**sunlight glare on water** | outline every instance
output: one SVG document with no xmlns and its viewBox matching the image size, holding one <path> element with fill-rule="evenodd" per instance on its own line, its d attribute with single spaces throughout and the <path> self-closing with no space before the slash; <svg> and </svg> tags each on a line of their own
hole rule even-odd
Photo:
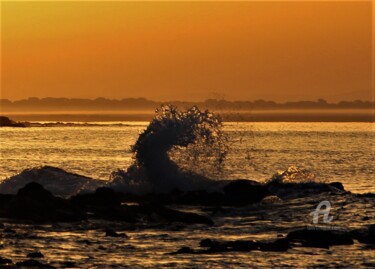
<svg viewBox="0 0 375 269">
<path fill-rule="evenodd" d="M 229 179 L 247 178 L 261 181 L 269 179 L 276 171 L 284 170 L 291 166 L 295 166 L 306 169 L 315 174 L 317 179 L 327 181 L 341 181 L 350 191 L 361 192 L 374 191 L 374 140 L 373 123 L 242 123 L 225 123 L 224 130 L 228 137 L 229 152 L 224 167 L 223 178 Z M 110 173 L 118 169 L 125 169 L 134 162 L 130 148 L 135 142 L 140 132 L 147 127 L 148 122 L 100 122 L 93 125 L 48 127 L 10 128 L 5 127 L 0 129 L 0 147 L 1 151 L 0 176 L 3 179 L 18 173 L 26 168 L 43 165 L 47 165 L 59 167 L 71 172 L 105 180 L 109 178 Z"/>
</svg>

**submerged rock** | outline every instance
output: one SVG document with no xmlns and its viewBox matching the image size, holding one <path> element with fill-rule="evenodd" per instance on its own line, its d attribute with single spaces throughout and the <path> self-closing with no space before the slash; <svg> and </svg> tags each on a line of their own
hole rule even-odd
<svg viewBox="0 0 375 269">
<path fill-rule="evenodd" d="M 46 190 L 38 183 L 33 182 L 28 184 L 24 187 L 4 205 L 3 211 L 0 211 L 0 216 L 23 220 L 30 220 L 36 222 L 53 222 L 57 221 L 64 222 L 79 221 L 85 219 L 85 217 L 83 213 L 72 206 L 68 201 L 58 197 L 54 197 L 51 193 Z"/>
<path fill-rule="evenodd" d="M 0 257 L 0 265 L 11 265 L 13 263 L 12 260 L 6 258 Z"/>
<path fill-rule="evenodd" d="M 273 241 L 268 242 L 260 243 L 259 249 L 262 251 L 269 251 L 282 252 L 286 251 L 291 247 L 290 240 L 286 238 L 281 238 L 283 239 L 277 239 Z"/>
<path fill-rule="evenodd" d="M 294 242 L 298 242 L 302 244 L 302 246 L 307 247 L 328 248 L 334 245 L 350 245 L 354 243 L 352 237 L 348 232 L 332 230 L 310 229 L 304 228 L 306 229 L 302 229 L 289 232 L 287 236 L 288 239 Z"/>
<path fill-rule="evenodd" d="M 196 252 L 191 248 L 186 246 L 185 246 L 183 247 L 182 247 L 178 250 L 175 252 L 169 253 L 172 254 L 192 254 Z"/>
<path fill-rule="evenodd" d="M 27 254 L 27 256 L 25 257 L 30 258 L 44 258 L 44 256 L 41 252 L 37 251 L 38 252 L 34 252 Z"/>
<path fill-rule="evenodd" d="M 30 259 L 25 261 L 16 263 L 16 267 L 21 267 L 21 268 L 25 267 L 36 268 L 50 268 L 52 269 L 56 267 L 46 264 L 42 263 L 36 260 Z"/>
<path fill-rule="evenodd" d="M 351 231 L 350 233 L 354 239 L 358 240 L 358 242 L 365 244 L 375 244 L 375 224 L 373 224 L 369 226 L 368 229 L 360 229 Z"/>
<path fill-rule="evenodd" d="M 219 240 L 205 239 L 201 240 L 199 246 L 204 249 L 194 250 L 189 247 L 183 247 L 177 251 L 171 254 L 191 253 L 196 254 L 212 254 L 226 252 L 247 252 L 255 250 L 266 251 L 276 251 L 283 252 L 288 250 L 291 246 L 289 240 L 285 238 L 281 239 L 277 239 L 269 241 L 240 240 L 229 241 Z"/>
<path fill-rule="evenodd" d="M 208 217 L 201 215 L 193 213 L 188 212 L 184 212 L 172 209 L 156 204 L 144 204 L 146 205 L 141 205 L 137 208 L 135 208 L 139 213 L 147 215 L 155 214 L 158 215 L 163 219 L 168 222 L 181 222 L 187 224 L 203 224 L 212 225 L 213 221 Z"/>
<path fill-rule="evenodd" d="M 345 191 L 344 185 L 340 182 L 332 182 L 327 185 L 329 185 L 343 191 Z"/>
<path fill-rule="evenodd" d="M 245 205 L 254 203 L 259 202 L 264 198 L 273 194 L 268 190 L 266 186 L 258 182 L 250 180 L 236 180 L 232 182 L 223 187 L 223 192 L 224 190 L 226 204 L 235 205 Z"/>
<path fill-rule="evenodd" d="M 119 237 L 128 238 L 128 236 L 124 233 L 118 233 L 111 229 L 107 229 L 105 232 L 105 236 L 108 237 Z"/>
<path fill-rule="evenodd" d="M 278 197 L 282 199 L 291 199 L 315 195 L 322 193 L 342 194 L 346 193 L 342 184 L 339 182 L 332 183 L 330 184 L 314 182 L 302 182 L 294 183 L 285 182 L 287 183 L 276 181 L 272 181 L 267 184 L 268 190 L 274 194 Z"/>
<path fill-rule="evenodd" d="M 94 193 L 80 194 L 79 194 L 70 198 L 71 201 L 77 206 L 82 207 L 80 208 L 101 207 L 108 207 L 106 208 L 119 206 L 121 205 L 121 201 L 118 193 L 111 189 L 106 187 L 99 187 Z"/>
</svg>

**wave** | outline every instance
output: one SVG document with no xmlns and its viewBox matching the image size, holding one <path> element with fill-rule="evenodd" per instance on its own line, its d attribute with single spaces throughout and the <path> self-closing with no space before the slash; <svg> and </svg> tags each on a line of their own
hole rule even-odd
<svg viewBox="0 0 375 269">
<path fill-rule="evenodd" d="M 144 132 L 139 135 L 138 139 L 131 149 L 134 154 L 135 162 L 125 171 L 120 170 L 112 173 L 110 186 L 114 186 L 125 190 L 143 187 L 148 191 L 157 192 L 167 192 L 176 188 L 184 190 L 203 189 L 211 188 L 217 184 L 204 173 L 200 174 L 194 172 L 194 167 L 197 168 L 200 163 L 211 164 L 211 168 L 221 166 L 227 154 L 227 149 L 226 138 L 222 130 L 222 121 L 220 117 L 206 110 L 201 112 L 198 107 L 194 106 L 186 111 L 182 111 L 171 105 L 165 105 L 156 110 L 156 115 Z M 174 157 L 178 156 L 176 150 L 181 152 L 179 159 L 189 160 L 189 164 L 184 166 L 178 165 L 171 155 L 174 151 Z M 200 158 L 206 157 L 204 162 Z"/>
</svg>

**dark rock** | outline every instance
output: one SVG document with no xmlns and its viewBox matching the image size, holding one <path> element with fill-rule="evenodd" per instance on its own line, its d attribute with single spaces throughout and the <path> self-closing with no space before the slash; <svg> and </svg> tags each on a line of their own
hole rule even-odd
<svg viewBox="0 0 375 269">
<path fill-rule="evenodd" d="M 105 236 L 110 237 L 121 237 L 128 238 L 128 236 L 124 233 L 118 233 L 113 230 L 109 229 L 108 228 L 105 232 Z"/>
<path fill-rule="evenodd" d="M 200 246 L 203 247 L 210 247 L 214 245 L 214 244 L 218 244 L 218 241 L 210 239 L 204 239 L 200 241 Z"/>
<path fill-rule="evenodd" d="M 331 184 L 310 181 L 306 182 L 292 182 L 286 181 L 286 182 L 278 180 L 271 180 L 266 184 L 270 192 L 271 192 L 278 197 L 284 200 L 288 199 L 292 199 L 320 194 L 321 193 L 330 193 L 330 195 L 342 195 L 347 194 L 343 188 L 342 184 L 339 182 L 329 183 Z"/>
<path fill-rule="evenodd" d="M 181 247 L 180 249 L 173 253 L 171 254 L 191 254 L 195 253 L 194 250 L 189 247 L 188 247 L 184 246 L 186 247 Z"/>
<path fill-rule="evenodd" d="M 10 228 L 6 228 L 2 231 L 5 233 L 16 234 L 16 231 Z"/>
<path fill-rule="evenodd" d="M 32 182 L 28 184 L 23 188 L 18 191 L 17 195 L 12 198 L 7 204 L 5 214 L 6 217 L 24 220 L 30 220 L 36 222 L 52 222 L 57 221 L 64 222 L 79 221 L 85 219 L 84 214 L 72 206 L 68 201 L 58 197 L 54 197 L 51 193 L 44 189 L 40 184 Z"/>
<path fill-rule="evenodd" d="M 375 244 L 375 224 L 373 224 L 369 226 L 367 230 L 359 229 L 361 230 L 352 230 L 351 233 L 352 237 L 357 240 L 361 243 L 366 244 L 371 244 L 369 245 Z"/>
<path fill-rule="evenodd" d="M 137 210 L 125 205 L 121 205 L 123 206 L 115 207 L 91 207 L 90 211 L 94 213 L 93 217 L 96 218 L 108 220 L 125 221 L 123 222 L 135 223 L 138 221 L 139 217 Z"/>
<path fill-rule="evenodd" d="M 63 268 L 78 268 L 78 266 L 76 265 L 77 264 L 71 261 L 63 261 L 65 262 L 61 262 L 62 269 Z"/>
<path fill-rule="evenodd" d="M 343 184 L 340 182 L 334 182 L 327 184 L 329 185 L 343 191 L 345 191 Z"/>
<path fill-rule="evenodd" d="M 249 180 L 236 180 L 224 186 L 223 190 L 225 195 L 226 203 L 230 205 L 236 205 L 240 206 L 254 203 L 259 202 L 264 198 L 273 194 L 268 190 L 266 186 L 255 181 Z"/>
<path fill-rule="evenodd" d="M 41 252 L 37 251 L 39 252 L 34 252 L 27 254 L 27 258 L 44 258 L 44 256 Z"/>
<path fill-rule="evenodd" d="M 121 202 L 118 197 L 116 193 L 116 192 L 109 188 L 105 187 L 99 187 L 95 192 L 95 199 L 99 204 L 109 206 L 117 206 L 121 205 Z"/>
<path fill-rule="evenodd" d="M 120 206 L 121 202 L 119 198 L 117 193 L 111 189 L 106 187 L 100 187 L 94 192 L 96 193 L 80 194 L 74 196 L 70 199 L 74 204 L 83 208 L 98 207 L 109 207 Z"/>
<path fill-rule="evenodd" d="M 375 236 L 375 224 L 371 224 L 368 229 L 370 237 L 371 236 Z"/>
<path fill-rule="evenodd" d="M 365 198 L 375 198 L 375 193 L 372 193 L 368 192 L 370 193 L 356 194 L 354 194 L 358 197 Z"/>
<path fill-rule="evenodd" d="M 258 246 L 256 242 L 252 240 L 246 240 L 224 241 L 220 241 L 209 239 L 204 239 L 200 241 L 200 247 L 204 247 L 209 249 L 205 252 L 212 253 L 218 252 L 239 251 L 249 251 L 254 250 L 258 248 Z"/>
<path fill-rule="evenodd" d="M 290 241 L 284 238 L 282 239 L 277 239 L 273 241 L 269 241 L 259 242 L 251 240 L 243 240 L 225 241 L 221 241 L 209 239 L 204 239 L 200 241 L 200 246 L 208 249 L 201 252 L 196 253 L 213 253 L 226 252 L 237 251 L 246 252 L 254 250 L 269 251 L 284 251 L 288 250 L 291 246 L 290 245 Z"/>
<path fill-rule="evenodd" d="M 228 242 L 227 246 L 233 250 L 231 251 L 249 251 L 253 250 L 258 249 L 258 243 L 252 240 L 236 240 L 234 241 Z"/>
<path fill-rule="evenodd" d="M 187 212 L 183 212 L 165 207 L 157 204 L 145 204 L 138 207 L 134 207 L 139 213 L 147 215 L 156 214 L 165 220 L 169 222 L 181 222 L 187 224 L 203 224 L 212 225 L 213 221 L 208 217 L 193 213 Z"/>
<path fill-rule="evenodd" d="M 44 264 L 38 261 L 31 259 L 25 261 L 16 263 L 16 267 L 24 267 L 41 268 L 54 268 L 56 267 L 46 264 Z"/>
<path fill-rule="evenodd" d="M 26 184 L 23 188 L 19 189 L 19 190 L 17 194 L 18 197 L 28 197 L 40 200 L 49 200 L 54 197 L 53 196 L 49 191 L 45 190 L 43 186 L 35 182 L 33 182 Z"/>
<path fill-rule="evenodd" d="M 3 116 L 0 116 L 0 126 L 10 126 L 12 125 L 12 121 L 7 117 Z"/>
<path fill-rule="evenodd" d="M 340 231 L 329 230 L 313 229 L 301 229 L 299 230 L 292 231 L 288 233 L 287 238 L 292 241 L 300 242 L 303 246 L 308 247 L 328 248 L 333 245 L 350 245 L 354 243 L 349 233 L 344 232 Z"/>
<path fill-rule="evenodd" d="M 9 265 L 13 263 L 12 260 L 6 258 L 0 257 L 0 265 Z"/>
<path fill-rule="evenodd" d="M 224 205 L 226 201 L 225 199 L 225 195 L 223 193 L 215 192 L 208 192 L 205 190 L 197 190 L 195 191 L 189 191 L 175 198 L 176 203 L 181 204 L 199 205 L 216 206 Z"/>
<path fill-rule="evenodd" d="M 286 251 L 291 247 L 290 242 L 287 238 L 282 238 L 284 239 L 278 239 L 274 241 L 262 243 L 260 243 L 260 250 L 263 251 L 273 251 L 282 252 Z"/>
<path fill-rule="evenodd" d="M 18 122 L 16 122 L 12 120 L 7 117 L 3 116 L 0 116 L 0 127 L 26 127 L 26 124 Z"/>
</svg>

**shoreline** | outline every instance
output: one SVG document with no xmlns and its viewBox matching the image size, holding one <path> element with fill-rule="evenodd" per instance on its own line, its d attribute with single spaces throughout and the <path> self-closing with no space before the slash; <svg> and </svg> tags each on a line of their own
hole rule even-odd
<svg viewBox="0 0 375 269">
<path fill-rule="evenodd" d="M 375 122 L 375 114 L 374 110 L 333 110 L 329 111 L 299 110 L 259 110 L 257 111 L 249 111 L 245 112 L 239 111 L 235 111 L 215 112 L 221 115 L 224 122 Z M 17 112 L 3 112 L 2 110 L 1 114 L 10 117 L 16 121 L 51 121 L 74 122 L 96 122 L 129 121 L 151 121 L 155 112 L 144 112 L 130 111 L 118 112 L 110 111 L 105 113 L 101 112 L 84 111 L 78 112 L 74 111 L 54 112 L 33 112 L 29 113 Z"/>
</svg>

